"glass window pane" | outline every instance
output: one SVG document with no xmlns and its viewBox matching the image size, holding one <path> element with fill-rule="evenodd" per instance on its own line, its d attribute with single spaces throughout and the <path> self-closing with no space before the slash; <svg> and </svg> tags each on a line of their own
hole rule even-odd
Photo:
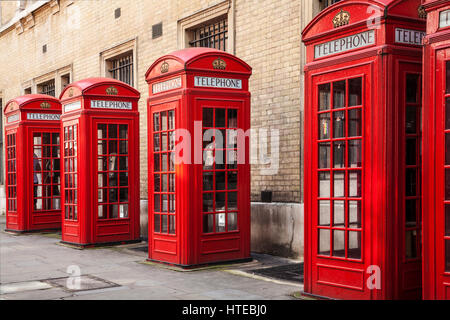
<svg viewBox="0 0 450 320">
<path fill-rule="evenodd" d="M 412 227 L 416 226 L 417 221 L 416 212 L 417 214 L 417 209 L 416 204 L 417 206 L 417 201 L 413 199 L 409 199 L 405 201 L 405 222 L 407 227 Z"/>
<path fill-rule="evenodd" d="M 215 210 L 218 211 L 225 211 L 225 201 L 226 193 L 224 192 L 219 192 L 215 194 Z"/>
<path fill-rule="evenodd" d="M 119 205 L 119 217 L 122 218 L 128 218 L 128 204 L 123 204 Z"/>
<path fill-rule="evenodd" d="M 230 212 L 232 213 L 228 213 L 227 216 L 228 222 L 227 220 L 228 227 L 228 231 L 233 231 L 238 229 L 237 226 L 237 213 L 235 212 Z"/>
<path fill-rule="evenodd" d="M 345 227 L 345 201 L 337 200 L 339 201 L 333 201 L 334 206 L 333 207 L 334 210 L 333 215 L 333 224 L 334 226 Z"/>
<path fill-rule="evenodd" d="M 119 213 L 118 206 L 117 204 L 112 204 L 114 205 L 109 205 L 109 218 L 116 219 L 119 217 Z"/>
<path fill-rule="evenodd" d="M 237 192 L 228 192 L 228 203 L 227 201 L 228 209 L 229 211 L 236 210 L 238 210 L 237 197 Z"/>
<path fill-rule="evenodd" d="M 406 165 L 415 165 L 416 163 L 416 139 L 407 139 L 406 142 L 406 152 L 405 156 L 406 160 Z"/>
<path fill-rule="evenodd" d="M 345 231 L 343 230 L 333 230 L 333 256 L 340 257 L 345 257 Z"/>
<path fill-rule="evenodd" d="M 169 234 L 175 234 L 176 229 L 175 220 L 175 215 L 169 215 Z"/>
<path fill-rule="evenodd" d="M 333 167 L 336 168 L 344 168 L 345 166 L 345 143 L 344 141 L 340 141 L 338 142 L 334 142 L 333 145 Z"/>
<path fill-rule="evenodd" d="M 326 198 L 330 197 L 330 172 L 320 172 L 318 173 L 319 177 L 319 197 Z"/>
<path fill-rule="evenodd" d="M 319 250 L 318 254 L 323 255 L 330 255 L 330 230 L 326 229 L 319 229 L 318 237 L 319 237 L 318 241 L 319 243 L 319 247 L 318 245 Z"/>
<path fill-rule="evenodd" d="M 330 168 L 330 144 L 329 142 L 327 143 L 319 143 L 319 147 L 318 145 L 319 151 L 319 163 L 318 167 L 321 168 Z"/>
<path fill-rule="evenodd" d="M 108 137 L 111 138 L 115 138 L 113 139 L 117 138 L 117 132 L 118 126 L 115 124 L 109 124 L 108 127 Z"/>
<path fill-rule="evenodd" d="M 362 111 L 359 107 L 358 109 L 352 109 L 348 111 L 348 135 L 349 137 L 362 136 Z"/>
<path fill-rule="evenodd" d="M 119 175 L 119 185 L 122 186 L 128 186 L 128 172 L 121 172 Z"/>
<path fill-rule="evenodd" d="M 319 102 L 318 100 L 319 107 L 319 111 L 324 110 L 329 110 L 330 108 L 330 89 L 331 87 L 329 83 L 327 84 L 318 85 L 320 86 L 318 87 L 319 93 Z"/>
<path fill-rule="evenodd" d="M 446 64 L 446 92 L 449 93 L 450 93 L 450 61 L 447 61 Z"/>
<path fill-rule="evenodd" d="M 166 174 L 162 174 L 161 177 L 161 182 L 162 180 L 161 187 L 162 192 L 167 192 L 168 190 L 168 175 Z"/>
<path fill-rule="evenodd" d="M 37 133 L 33 133 L 33 141 L 34 145 L 40 145 L 42 144 L 42 140 L 41 133 L 39 132 Z M 11 143 L 9 140 L 8 146 L 9 145 L 11 145 Z M 10 136 L 9 134 L 8 138 L 10 141 Z"/>
<path fill-rule="evenodd" d="M 42 140 L 43 144 L 48 145 L 52 144 L 51 143 L 51 134 L 47 132 L 46 132 L 42 134 Z"/>
<path fill-rule="evenodd" d="M 160 194 L 155 194 L 154 197 L 154 211 L 156 212 L 160 212 Z"/>
<path fill-rule="evenodd" d="M 229 171 L 227 174 L 227 189 L 229 190 L 233 190 L 237 189 L 237 172 L 235 171 Z"/>
<path fill-rule="evenodd" d="M 349 92 L 348 103 L 349 107 L 362 105 L 362 78 L 357 78 L 353 79 L 349 79 L 348 82 Z"/>
<path fill-rule="evenodd" d="M 406 117 L 405 130 L 407 134 L 415 134 L 417 131 L 417 108 L 413 106 L 407 106 L 406 109 Z"/>
<path fill-rule="evenodd" d="M 106 219 L 107 217 L 107 205 L 99 205 L 98 208 L 98 218 L 101 219 Z"/>
<path fill-rule="evenodd" d="M 323 114 L 319 114 L 319 140 L 328 139 L 330 138 L 330 132 L 329 134 L 330 128 L 330 113 L 321 113 Z"/>
<path fill-rule="evenodd" d="M 169 124 L 168 129 L 171 130 L 175 129 L 175 121 L 174 110 L 170 110 L 169 112 L 168 110 L 168 120 Z"/>
<path fill-rule="evenodd" d="M 237 115 L 238 111 L 234 109 L 228 109 L 228 128 L 236 128 L 237 126 Z"/>
<path fill-rule="evenodd" d="M 203 212 L 213 212 L 214 210 L 213 205 L 214 197 L 214 193 L 203 193 Z"/>
<path fill-rule="evenodd" d="M 159 135 L 158 133 L 153 135 L 153 141 L 154 151 L 156 152 L 160 151 L 161 146 L 160 145 L 160 133 Z"/>
<path fill-rule="evenodd" d="M 215 173 L 216 177 L 216 190 L 225 190 L 225 179 L 226 173 L 224 172 L 217 172 Z"/>
<path fill-rule="evenodd" d="M 417 231 L 415 230 L 407 230 L 405 233 L 405 238 L 406 254 L 406 258 L 409 259 L 417 258 Z"/>
<path fill-rule="evenodd" d="M 163 132 L 162 134 L 161 132 L 161 151 L 167 151 L 168 149 L 168 136 L 167 132 Z"/>
<path fill-rule="evenodd" d="M 319 200 L 319 225 L 322 226 L 329 226 L 330 224 L 330 201 L 328 200 Z"/>
<path fill-rule="evenodd" d="M 214 220 L 213 222 L 214 217 L 213 214 L 207 214 L 203 215 L 203 233 L 209 233 L 213 232 L 214 224 Z"/>
<path fill-rule="evenodd" d="M 334 197 L 344 197 L 345 195 L 345 172 L 334 172 Z"/>
<path fill-rule="evenodd" d="M 154 192 L 160 192 L 161 188 L 160 187 L 160 176 L 159 174 L 155 174 L 154 177 Z"/>
<path fill-rule="evenodd" d="M 445 163 L 446 165 L 450 165 L 450 133 L 446 133 L 445 136 Z"/>
<path fill-rule="evenodd" d="M 355 231 L 349 231 L 348 238 L 348 258 L 357 259 L 361 259 L 361 232 Z"/>
<path fill-rule="evenodd" d="M 117 202 L 118 200 L 118 192 L 116 188 L 113 188 L 109 189 L 109 201 L 110 203 Z"/>
<path fill-rule="evenodd" d="M 154 232 L 160 232 L 160 215 L 158 214 L 154 214 Z"/>
<path fill-rule="evenodd" d="M 450 236 L 450 204 L 446 204 L 445 207 L 445 234 L 446 236 Z"/>
<path fill-rule="evenodd" d="M 418 102 L 418 98 L 419 80 L 419 75 L 410 74 L 406 74 L 406 101 L 409 103 L 414 103 Z"/>
<path fill-rule="evenodd" d="M 203 190 L 213 190 L 213 185 L 214 187 L 213 181 L 214 177 L 213 174 L 215 173 L 211 172 L 204 172 L 203 175 Z"/>
<path fill-rule="evenodd" d="M 203 111 L 203 127 L 214 127 L 214 122 L 213 124 L 214 116 L 214 109 L 210 108 L 204 108 Z"/>
<path fill-rule="evenodd" d="M 161 129 L 162 131 L 166 131 L 168 127 L 167 118 L 167 112 L 165 111 L 163 112 L 161 112 Z"/>
<path fill-rule="evenodd" d="M 218 108 L 214 111 L 216 111 L 215 118 L 215 127 L 218 128 L 222 128 L 226 126 L 225 123 L 226 125 L 225 119 L 225 115 L 226 109 L 220 109 Z"/>
<path fill-rule="evenodd" d="M 161 233 L 167 233 L 168 231 L 168 219 L 167 215 L 161 215 Z"/>
<path fill-rule="evenodd" d="M 445 270 L 446 272 L 450 272 L 450 239 L 446 240 L 445 241 L 446 252 L 445 261 Z"/>
<path fill-rule="evenodd" d="M 169 192 L 175 192 L 175 174 L 169 174 Z"/>
<path fill-rule="evenodd" d="M 120 188 L 120 193 L 119 191 L 120 195 L 119 202 L 128 202 L 128 188 Z"/>
<path fill-rule="evenodd" d="M 119 150 L 120 154 L 127 154 L 128 152 L 128 141 L 120 141 L 119 144 Z"/>
<path fill-rule="evenodd" d="M 162 206 L 161 211 L 164 212 L 168 212 L 168 195 L 166 194 L 162 194 L 161 197 L 161 202 Z"/>
<path fill-rule="evenodd" d="M 119 170 L 128 170 L 128 157 L 121 156 L 119 160 Z"/>
<path fill-rule="evenodd" d="M 406 196 L 415 196 L 416 194 L 416 186 L 417 180 L 416 173 L 416 169 L 407 168 L 405 171 L 405 192 Z"/>
<path fill-rule="evenodd" d="M 349 147 L 348 154 L 348 167 L 361 167 L 362 165 L 361 150 L 362 152 L 361 141 L 362 140 L 349 140 L 348 143 L 348 149 Z"/>
<path fill-rule="evenodd" d="M 333 82 L 333 108 L 341 108 L 345 107 L 345 102 L 346 88 L 345 90 L 346 82 L 344 81 Z"/>
<path fill-rule="evenodd" d="M 361 171 L 349 171 L 348 174 L 349 193 L 349 197 L 361 197 Z"/>
<path fill-rule="evenodd" d="M 106 139 L 107 137 L 107 125 L 105 124 L 98 124 L 97 129 L 98 133 L 97 135 L 98 139 Z M 64 139 L 67 140 L 67 137 Z"/>
<path fill-rule="evenodd" d="M 154 113 L 153 116 L 153 130 L 156 131 L 160 131 L 160 114 L 158 113 Z"/>
<path fill-rule="evenodd" d="M 450 129 L 450 98 L 447 98 L 446 101 L 446 116 L 445 127 L 446 129 Z"/>
<path fill-rule="evenodd" d="M 341 111 L 337 112 L 333 112 L 333 137 L 336 138 L 340 138 L 345 137 L 345 111 Z"/>
<path fill-rule="evenodd" d="M 107 187 L 107 174 L 105 173 L 99 173 L 98 176 L 98 187 Z"/>
<path fill-rule="evenodd" d="M 109 143 L 109 154 L 117 154 L 118 152 L 117 140 L 110 140 Z"/>
<path fill-rule="evenodd" d="M 348 204 L 348 222 L 349 228 L 361 228 L 361 201 L 349 201 Z"/>
<path fill-rule="evenodd" d="M 226 214 L 224 213 L 219 213 L 221 214 L 216 214 L 215 220 L 216 222 L 216 232 L 225 232 L 226 230 Z"/>
<path fill-rule="evenodd" d="M 122 139 L 128 139 L 128 125 L 119 125 L 119 138 Z"/>
</svg>

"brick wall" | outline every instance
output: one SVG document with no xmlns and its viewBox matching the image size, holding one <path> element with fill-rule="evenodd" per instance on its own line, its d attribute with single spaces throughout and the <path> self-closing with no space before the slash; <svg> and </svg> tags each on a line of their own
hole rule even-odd
<svg viewBox="0 0 450 320">
<path fill-rule="evenodd" d="M 179 20 L 224 1 L 191 0 L 187 1 L 122 0 L 74 1 L 60 0 L 58 10 L 47 3 L 33 13 L 33 19 L 23 19 L 22 23 L 0 33 L 0 61 L 4 62 L 0 68 L 0 88 L 5 102 L 14 97 L 22 94 L 25 83 L 33 83 L 33 79 L 67 66 L 71 68 L 73 81 L 92 76 L 104 76 L 101 71 L 101 53 L 118 44 L 134 39 L 136 48 L 137 80 L 135 86 L 142 94 L 140 102 L 141 198 L 147 199 L 147 145 L 146 110 L 147 88 L 144 75 L 151 63 L 160 56 L 178 49 L 179 37 Z M 252 128 L 278 129 L 280 134 L 279 157 L 279 171 L 272 175 L 264 175 L 261 170 L 265 166 L 256 164 L 252 166 L 252 201 L 259 201 L 261 190 L 273 190 L 273 200 L 284 202 L 301 202 L 300 171 L 302 89 L 301 18 L 302 6 L 314 0 L 236 0 L 229 8 L 234 11 L 235 54 L 254 67 L 250 83 L 252 97 Z M 152 40 L 152 25 L 163 21 L 163 37 Z M 121 7 L 121 17 L 115 20 L 114 9 Z M 47 45 L 47 53 L 42 52 L 42 45 Z"/>
</svg>

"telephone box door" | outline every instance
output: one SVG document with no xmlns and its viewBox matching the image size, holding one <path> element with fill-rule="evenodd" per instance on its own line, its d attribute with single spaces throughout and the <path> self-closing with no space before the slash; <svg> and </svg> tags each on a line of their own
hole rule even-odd
<svg viewBox="0 0 450 320">
<path fill-rule="evenodd" d="M 125 119 L 121 120 L 97 119 L 93 121 L 94 130 L 97 134 L 93 136 L 94 156 L 93 161 L 95 170 L 93 185 L 97 187 L 94 195 L 97 199 L 94 207 L 98 210 L 93 216 L 94 243 L 120 241 L 122 237 L 129 240 L 130 235 L 134 234 L 134 224 L 130 222 L 130 214 L 136 211 L 129 206 L 136 206 L 135 202 L 130 201 L 130 197 L 135 190 L 131 186 L 130 182 L 139 178 L 131 176 L 134 172 L 134 163 L 129 160 L 130 150 L 134 150 L 137 139 L 134 135 L 133 122 Z"/>
<path fill-rule="evenodd" d="M 370 108 L 368 104 L 370 100 L 370 69 L 367 65 L 355 68 L 313 76 L 313 98 L 311 120 L 312 148 L 311 221 L 312 292 L 317 295 L 330 296 L 330 290 L 345 299 L 369 299 L 371 292 L 366 288 L 364 280 L 370 254 L 369 235 L 372 215 L 377 212 L 370 212 L 370 175 L 367 171 L 365 160 L 368 153 L 368 123 Z"/>
<path fill-rule="evenodd" d="M 436 212 L 435 219 L 435 245 L 436 267 L 436 277 L 437 286 L 436 299 L 450 299 L 450 49 L 446 49 L 437 52 L 436 89 L 436 148 L 436 162 L 435 169 L 436 189 L 435 208 Z"/>
</svg>

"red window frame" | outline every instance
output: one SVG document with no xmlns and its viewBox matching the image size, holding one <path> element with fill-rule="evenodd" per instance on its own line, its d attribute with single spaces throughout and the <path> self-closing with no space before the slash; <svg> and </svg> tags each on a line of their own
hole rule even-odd
<svg viewBox="0 0 450 320">
<path fill-rule="evenodd" d="M 97 152 L 96 156 L 97 162 L 97 220 L 100 221 L 120 219 L 129 219 L 130 190 L 129 189 L 130 184 L 129 177 L 129 145 L 130 125 L 126 123 L 97 122 Z"/>
<path fill-rule="evenodd" d="M 443 96 L 444 112 L 445 117 L 443 123 L 443 133 L 444 137 L 442 139 L 444 146 L 442 149 L 444 150 L 443 168 L 444 186 L 444 198 L 442 211 L 443 213 L 443 226 L 444 230 L 443 235 L 443 249 L 444 251 L 442 255 L 444 264 L 443 268 L 445 275 L 450 275 L 450 59 L 443 60 L 443 71 L 444 77 L 443 82 L 444 86 L 443 90 L 444 94 Z M 439 252 L 437 256 L 440 256 Z"/>
<path fill-rule="evenodd" d="M 6 138 L 7 136 L 7 165 L 8 199 L 7 206 L 8 204 L 7 210 L 10 212 L 17 212 L 17 155 L 16 144 L 17 132 L 13 132 L 11 133 L 7 133 Z"/>
<path fill-rule="evenodd" d="M 70 220 L 77 221 L 78 219 L 78 169 L 77 139 L 79 135 L 78 128 L 78 124 L 69 124 L 63 127 L 64 139 L 64 186 L 65 184 L 64 193 L 64 214 L 65 220 Z"/>
<path fill-rule="evenodd" d="M 203 106 L 202 110 L 203 158 L 202 175 L 203 179 L 202 188 L 202 234 L 215 234 L 235 232 L 239 232 L 239 225 L 238 194 L 239 190 L 237 156 L 237 131 L 240 111 L 237 107 L 209 106 Z M 221 132 L 222 138 L 222 145 L 217 141 L 218 132 Z M 217 121 L 221 118 L 218 112 L 223 113 L 223 120 Z M 217 204 L 223 202 L 223 206 L 218 208 Z M 211 139 L 207 140 L 210 134 Z M 221 199 L 218 199 L 219 194 Z"/>
<path fill-rule="evenodd" d="M 317 221 L 313 222 L 317 229 L 317 257 L 335 259 L 349 261 L 362 261 L 364 256 L 364 211 L 363 183 L 364 169 L 364 105 L 365 79 L 363 75 L 355 76 L 351 76 L 322 82 L 317 84 L 317 126 L 316 139 L 318 164 L 314 164 L 316 169 L 317 189 Z M 349 83 L 358 82 L 360 78 L 359 101 L 354 102 L 350 101 L 349 89 L 354 89 Z M 352 116 L 360 121 L 356 127 L 357 133 L 349 126 Z M 356 175 L 356 194 L 351 182 L 351 177 Z M 321 163 L 321 152 L 325 157 L 325 161 Z M 356 241 L 356 248 L 349 247 Z M 326 105 L 321 107 L 321 98 Z M 321 184 L 321 177 L 325 178 Z M 341 95 L 343 89 L 345 95 Z M 323 204 L 323 211 L 320 209 Z M 325 94 L 321 94 L 321 89 Z M 322 244 L 324 247 L 321 251 Z"/>
<path fill-rule="evenodd" d="M 33 131 L 33 141 L 32 145 L 33 155 L 32 173 L 33 179 L 33 212 L 37 213 L 45 211 L 50 211 L 61 210 L 61 189 L 60 180 L 61 176 L 60 159 L 60 133 L 52 131 Z M 40 208 L 37 207 L 40 202 Z"/>
<path fill-rule="evenodd" d="M 176 109 L 170 109 L 160 110 L 152 112 L 152 129 L 153 148 L 152 152 L 153 170 L 153 189 L 150 191 L 153 198 L 153 232 L 157 234 L 165 234 L 176 235 L 176 189 L 175 182 L 176 178 L 175 171 L 175 127 Z"/>
</svg>

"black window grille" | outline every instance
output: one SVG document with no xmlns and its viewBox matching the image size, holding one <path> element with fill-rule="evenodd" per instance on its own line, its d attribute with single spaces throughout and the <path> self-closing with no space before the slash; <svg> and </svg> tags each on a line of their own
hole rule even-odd
<svg viewBox="0 0 450 320">
<path fill-rule="evenodd" d="M 320 1 L 322 4 L 323 8 L 325 8 L 332 5 L 333 4 L 338 2 L 341 0 L 320 0 Z"/>
<path fill-rule="evenodd" d="M 54 80 L 50 80 L 50 81 L 43 83 L 40 85 L 39 86 L 41 95 L 42 94 L 44 94 L 49 95 L 55 97 L 55 82 Z"/>
<path fill-rule="evenodd" d="M 115 59 L 110 60 L 111 69 L 109 69 L 109 72 L 112 78 L 113 78 L 126 83 L 131 86 L 133 86 L 133 55 L 134 54 L 130 53 L 126 55 Z"/>
<path fill-rule="evenodd" d="M 192 47 L 204 47 L 213 48 L 221 50 L 226 51 L 227 47 L 228 32 L 228 28 L 227 19 L 225 18 L 208 24 L 200 26 L 192 30 L 191 30 L 193 38 L 188 44 Z"/>
</svg>

